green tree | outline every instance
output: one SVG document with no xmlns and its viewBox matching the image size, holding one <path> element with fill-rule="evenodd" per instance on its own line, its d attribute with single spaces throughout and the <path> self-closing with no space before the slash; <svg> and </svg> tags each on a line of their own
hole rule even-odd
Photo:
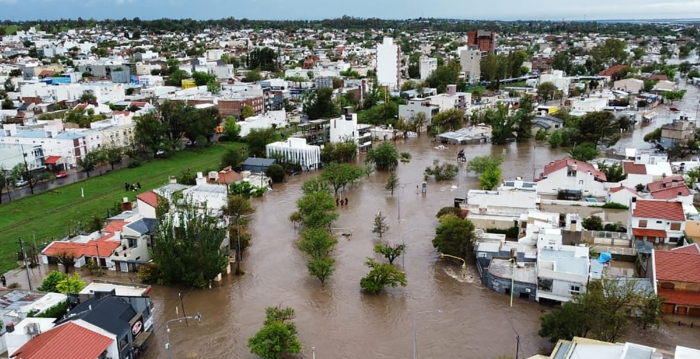
<svg viewBox="0 0 700 359">
<path fill-rule="evenodd" d="M 383 234 L 387 232 L 389 230 L 389 226 L 386 223 L 386 217 L 382 215 L 381 211 L 380 211 L 375 215 L 373 223 L 372 233 L 378 234 L 380 239 L 382 238 Z"/>
<path fill-rule="evenodd" d="M 310 259 L 307 263 L 307 267 L 309 274 L 318 278 L 322 285 L 323 285 L 328 278 L 333 274 L 334 270 L 335 259 L 328 256 L 322 257 L 314 257 Z"/>
<path fill-rule="evenodd" d="M 114 166 L 122 161 L 124 153 L 122 148 L 112 146 L 103 149 L 102 151 L 105 161 L 110 164 L 112 170 L 114 170 Z"/>
<path fill-rule="evenodd" d="M 468 258 L 470 253 L 473 252 L 474 244 L 476 237 L 474 232 L 475 228 L 474 224 L 469 219 L 463 219 L 451 214 L 442 216 L 439 220 L 440 225 L 436 230 L 436 236 L 432 241 L 433 247 L 442 253 L 464 258 Z"/>
<path fill-rule="evenodd" d="M 11 181 L 15 182 L 22 180 L 27 181 L 31 194 L 34 194 L 34 189 L 38 183 L 42 181 L 49 180 L 52 176 L 49 172 L 45 172 L 41 173 L 37 171 L 30 164 L 29 166 L 24 162 L 20 162 L 14 166 L 10 172 L 10 176 Z"/>
<path fill-rule="evenodd" d="M 688 78 L 700 78 L 700 70 L 694 68 L 690 70 L 687 75 Z"/>
<path fill-rule="evenodd" d="M 479 188 L 483 190 L 493 190 L 501 181 L 502 169 L 497 167 L 498 168 L 490 168 L 478 177 L 479 182 Z"/>
<path fill-rule="evenodd" d="M 223 131 L 225 140 L 230 141 L 235 141 L 239 140 L 241 131 L 241 127 L 233 116 L 228 116 L 225 121 L 224 127 Z"/>
<path fill-rule="evenodd" d="M 459 129 L 463 127 L 465 113 L 462 110 L 454 108 L 455 109 L 451 109 L 443 111 L 434 116 L 432 120 L 432 124 L 437 127 L 439 132 L 452 131 Z"/>
<path fill-rule="evenodd" d="M 438 219 L 444 215 L 450 214 L 454 215 L 458 217 L 462 217 L 462 211 L 460 208 L 452 206 L 447 206 L 449 207 L 444 207 L 439 210 L 436 215 L 436 219 L 437 217 Z"/>
<path fill-rule="evenodd" d="M 248 71 L 242 81 L 248 83 L 253 83 L 258 82 L 262 80 L 262 75 L 257 71 Z"/>
<path fill-rule="evenodd" d="M 621 137 L 620 130 L 620 124 L 612 112 L 604 111 L 591 112 L 580 118 L 577 125 L 577 130 L 575 138 L 575 142 L 580 144 L 587 142 L 597 146 L 599 144 L 610 147 L 616 144 Z"/>
<path fill-rule="evenodd" d="M 245 160 L 248 156 L 246 152 L 239 149 L 229 148 L 222 156 L 220 168 L 224 168 L 230 166 L 235 169 L 240 167 Z"/>
<path fill-rule="evenodd" d="M 228 261 L 228 253 L 222 249 L 222 243 L 226 234 L 225 230 L 221 228 L 219 218 L 198 210 L 193 204 L 185 203 L 177 212 L 163 217 L 153 237 L 152 257 L 161 274 L 161 280 L 163 284 L 181 283 L 198 287 L 204 287 L 212 282 L 220 273 L 224 272 Z"/>
<path fill-rule="evenodd" d="M 330 193 L 322 191 L 307 193 L 297 201 L 297 217 L 300 223 L 307 228 L 329 228 L 331 223 L 335 221 L 338 217 L 335 201 L 333 197 Z"/>
<path fill-rule="evenodd" d="M 406 274 L 392 265 L 393 264 L 376 262 L 374 259 L 368 258 L 364 264 L 371 269 L 369 273 L 360 280 L 360 287 L 364 290 L 370 293 L 375 294 L 383 291 L 386 286 L 395 287 L 400 285 L 405 287 L 407 283 Z"/>
<path fill-rule="evenodd" d="M 691 70 L 692 66 L 688 61 L 684 61 L 679 65 L 678 69 L 681 74 L 686 74 Z"/>
<path fill-rule="evenodd" d="M 545 103 L 554 97 L 554 94 L 557 89 L 557 87 L 551 82 L 543 82 L 537 86 L 537 93 L 539 98 Z"/>
<path fill-rule="evenodd" d="M 391 192 L 391 196 L 393 196 L 394 191 L 399 185 L 399 179 L 397 175 L 396 176 L 396 171 L 391 171 L 387 179 L 385 186 L 385 190 L 387 190 Z"/>
<path fill-rule="evenodd" d="M 608 165 L 603 162 L 598 162 L 598 169 L 602 172 L 606 174 L 607 182 L 619 182 L 625 180 L 628 174 L 624 173 L 624 167 L 619 163 L 615 163 L 611 165 Z"/>
<path fill-rule="evenodd" d="M 213 81 L 211 81 L 206 84 L 207 88 L 207 89 L 211 94 L 216 95 L 220 93 L 221 91 L 221 85 L 219 82 Z"/>
<path fill-rule="evenodd" d="M 311 93 L 303 105 L 303 112 L 311 119 L 331 118 L 337 116 L 339 113 L 339 107 L 332 101 L 333 90 L 329 88 L 321 88 Z"/>
<path fill-rule="evenodd" d="M 582 222 L 582 226 L 586 229 L 590 231 L 602 231 L 604 227 L 602 221 L 602 219 L 598 216 L 592 216 L 585 218 Z"/>
<path fill-rule="evenodd" d="M 646 142 L 655 143 L 659 143 L 661 138 L 662 128 L 658 128 L 650 132 L 644 136 L 643 140 Z"/>
<path fill-rule="evenodd" d="M 8 98 L 5 98 L 2 102 L 1 107 L 3 110 L 7 110 L 14 109 L 14 102 Z"/>
<path fill-rule="evenodd" d="M 483 156 L 477 156 L 468 161 L 467 166 L 467 170 L 472 172 L 478 175 L 485 173 L 489 169 L 499 168 L 503 161 L 503 156 L 489 156 L 485 155 Z"/>
<path fill-rule="evenodd" d="M 406 244 L 397 244 L 393 245 L 389 244 L 376 244 L 374 247 L 374 252 L 383 256 L 390 262 L 388 263 L 393 265 L 394 260 L 402 255 L 406 248 Z"/>
<path fill-rule="evenodd" d="M 168 75 L 166 82 L 167 86 L 174 86 L 178 87 L 182 86 L 182 81 L 190 78 L 190 76 L 186 71 L 179 69 L 177 69 Z"/>
<path fill-rule="evenodd" d="M 561 339 L 569 340 L 576 336 L 587 337 L 608 342 L 616 342 L 629 331 L 634 323 L 641 329 L 658 324 L 663 300 L 650 289 L 639 288 L 636 281 L 622 281 L 611 278 L 607 278 L 600 280 L 594 280 L 589 283 L 584 293 L 573 296 L 571 301 L 541 318 L 541 328 L 539 334 L 553 342 Z M 640 320 L 634 322 L 632 318 L 641 314 Z"/>
<path fill-rule="evenodd" d="M 446 92 L 447 85 L 457 84 L 459 80 L 459 74 L 461 71 L 461 66 L 458 60 L 452 60 L 446 64 L 439 66 L 426 78 L 425 82 L 429 87 L 437 89 L 438 93 L 442 93 Z"/>
<path fill-rule="evenodd" d="M 533 111 L 533 100 L 531 96 L 524 96 L 520 98 L 519 107 L 515 115 L 516 119 L 517 126 L 516 133 L 516 138 L 517 142 L 527 142 L 532 136 L 532 122 L 534 118 Z"/>
<path fill-rule="evenodd" d="M 297 337 L 298 332 L 296 326 L 292 321 L 295 317 L 294 308 L 267 307 L 266 310 L 266 318 L 261 329 L 253 336 L 248 339 L 247 345 L 250 349 L 252 353 L 264 359 L 280 359 L 288 355 L 300 354 L 302 347 Z"/>
<path fill-rule="evenodd" d="M 56 283 L 55 289 L 60 293 L 66 294 L 71 293 L 79 293 L 87 284 L 83 281 L 82 281 L 79 273 L 76 272 L 71 275 L 67 275 L 62 279 Z"/>
<path fill-rule="evenodd" d="M 203 86 L 207 85 L 211 82 L 215 82 L 216 81 L 216 77 L 215 75 L 204 72 L 200 72 L 194 71 L 192 74 L 192 79 L 195 80 L 195 84 L 198 86 Z"/>
<path fill-rule="evenodd" d="M 266 172 L 266 176 L 267 176 L 275 183 L 279 183 L 284 182 L 285 176 L 286 178 L 286 173 L 284 167 L 281 165 L 276 163 L 272 165 L 271 165 Z"/>
<path fill-rule="evenodd" d="M 37 288 L 39 291 L 46 292 L 54 292 L 58 293 L 57 285 L 67 278 L 66 274 L 53 270 L 46 276 L 42 282 L 41 286 Z"/>
<path fill-rule="evenodd" d="M 325 144 L 321 151 L 321 161 L 324 163 L 329 163 L 333 162 L 344 163 L 351 162 L 356 157 L 358 146 L 354 139 L 347 139 L 343 141 L 334 143 L 332 142 Z"/>
<path fill-rule="evenodd" d="M 303 239 L 297 244 L 300 250 L 312 258 L 317 258 L 326 257 L 331 254 L 338 242 L 336 238 L 332 237 L 329 231 L 324 228 L 318 227 L 311 227 L 306 229 L 301 234 Z"/>
<path fill-rule="evenodd" d="M 83 170 L 86 174 L 89 179 L 90 175 L 90 172 L 97 168 L 95 167 L 104 161 L 104 155 L 102 151 L 94 150 L 87 153 L 80 158 L 80 165 Z"/>
<path fill-rule="evenodd" d="M 427 180 L 430 176 L 434 177 L 436 181 L 440 181 L 451 180 L 455 178 L 458 174 L 459 170 L 458 166 L 451 163 L 441 163 L 437 159 L 433 161 L 433 167 L 429 166 L 425 168 L 424 173 L 424 179 Z"/>
<path fill-rule="evenodd" d="M 391 170 L 395 168 L 398 164 L 399 153 L 394 145 L 388 142 L 383 142 L 378 145 L 370 150 L 366 156 L 365 162 L 368 163 L 374 164 L 375 168 L 379 170 Z"/>
<path fill-rule="evenodd" d="M 572 158 L 579 161 L 586 162 L 594 159 L 598 157 L 599 152 L 595 144 L 588 142 L 583 143 L 570 149 L 569 154 Z"/>
<path fill-rule="evenodd" d="M 279 134 L 274 128 L 254 128 L 244 137 L 244 141 L 248 144 L 248 150 L 250 155 L 260 157 L 264 157 L 266 153 L 266 145 L 281 140 L 281 136 Z"/>
<path fill-rule="evenodd" d="M 241 117 L 244 119 L 249 118 L 255 116 L 255 111 L 253 107 L 249 105 L 244 105 L 241 111 Z"/>
<path fill-rule="evenodd" d="M 339 190 L 344 189 L 346 185 L 354 182 L 361 178 L 363 174 L 363 170 L 356 166 L 348 164 L 330 163 L 323 170 L 321 177 L 329 183 L 333 187 L 335 196 L 337 196 Z"/>
</svg>

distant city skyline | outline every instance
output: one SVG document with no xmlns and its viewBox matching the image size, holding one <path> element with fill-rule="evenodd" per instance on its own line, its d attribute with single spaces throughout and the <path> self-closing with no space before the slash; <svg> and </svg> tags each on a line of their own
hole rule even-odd
<svg viewBox="0 0 700 359">
<path fill-rule="evenodd" d="M 386 19 L 429 18 L 447 18 L 481 20 L 563 20 L 568 21 L 624 19 L 681 19 L 693 14 L 700 14 L 700 0 L 687 1 L 673 0 L 627 0 L 611 1 L 595 0 L 563 3 L 557 0 L 539 0 L 531 6 L 519 0 L 501 0 L 493 2 L 473 2 L 462 0 L 358 0 L 352 1 L 322 0 L 199 0 L 194 2 L 181 0 L 0 0 L 1 20 L 21 21 L 90 18 L 100 20 L 138 17 L 145 20 L 164 18 L 189 18 L 200 20 L 231 17 L 259 20 L 315 20 L 341 17 L 345 15 L 364 18 L 373 17 Z"/>
</svg>

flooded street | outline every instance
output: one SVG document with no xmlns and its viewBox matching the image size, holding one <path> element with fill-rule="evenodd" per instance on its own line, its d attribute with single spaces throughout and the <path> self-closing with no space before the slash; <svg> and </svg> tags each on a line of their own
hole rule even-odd
<svg viewBox="0 0 700 359">
<path fill-rule="evenodd" d="M 460 264 L 441 260 L 430 243 L 437 223 L 435 213 L 442 207 L 451 205 L 455 196 L 463 197 L 467 190 L 476 186 L 476 178 L 466 176 L 463 163 L 457 180 L 439 183 L 428 181 L 427 195 L 418 194 L 415 187 L 423 181 L 423 169 L 437 159 L 454 162 L 459 148 L 464 148 L 468 158 L 478 155 L 499 155 L 506 149 L 503 178 L 519 176 L 529 179 L 547 163 L 566 155 L 564 150 L 550 150 L 548 145 L 514 144 L 503 146 L 482 145 L 451 147 L 444 151 L 436 150 L 427 136 L 398 143 L 399 150 L 412 153 L 412 162 L 399 165 L 398 174 L 404 188 L 391 196 L 384 188 L 387 173 L 374 173 L 359 184 L 348 188 L 349 206 L 339 208 L 340 218 L 333 226 L 352 233 L 351 237 L 340 237 L 335 253 L 336 271 L 324 287 L 307 273 L 306 260 L 296 246 L 298 235 L 288 217 L 295 209 L 295 202 L 301 195 L 301 183 L 318 173 L 309 173 L 290 178 L 287 184 L 277 186 L 263 198 L 254 200 L 257 211 L 251 224 L 252 246 L 244 253 L 243 276 L 230 275 L 209 291 L 155 286 L 152 293 L 155 307 L 155 332 L 145 359 L 167 358 L 164 321 L 183 315 L 175 309 L 179 304 L 178 291 L 183 292 L 186 312 L 189 316 L 201 311 L 203 318 L 201 324 L 170 323 L 173 358 L 255 358 L 246 346 L 248 338 L 260 328 L 266 307 L 280 305 L 295 308 L 300 339 L 304 347 L 302 357 L 310 358 L 314 346 L 317 358 L 409 358 L 412 354 L 413 323 L 414 313 L 440 309 L 443 313 L 423 314 L 417 317 L 417 336 L 418 356 L 424 358 L 493 358 L 503 355 L 515 357 L 516 335 L 520 336 L 520 359 L 543 351 L 549 353 L 549 343 L 537 335 L 540 314 L 550 308 L 517 298 L 509 308 L 509 297 L 489 291 L 480 284 L 475 268 L 470 265 L 467 278 L 461 278 Z M 359 279 L 369 271 L 363 264 L 367 257 L 374 257 L 373 246 L 378 241 L 371 232 L 373 215 L 381 210 L 391 227 L 384 240 L 393 243 L 401 242 L 402 233 L 408 248 L 405 258 L 408 287 L 393 288 L 381 295 L 367 295 L 360 292 Z M 670 326 L 657 331 L 637 334 L 625 339 L 669 349 L 678 344 L 697 347 L 700 330 Z M 623 136 L 620 147 L 641 146 L 643 134 L 660 125 L 660 120 Z M 690 89 L 691 100 L 682 102 L 680 107 L 693 114 L 698 100 L 697 91 Z"/>
</svg>

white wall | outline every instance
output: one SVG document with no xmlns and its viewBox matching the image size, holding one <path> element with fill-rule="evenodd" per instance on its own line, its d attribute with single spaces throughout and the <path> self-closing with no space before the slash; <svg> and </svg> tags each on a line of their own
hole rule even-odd
<svg viewBox="0 0 700 359">
<path fill-rule="evenodd" d="M 272 126 L 272 124 L 276 124 L 277 128 L 281 128 L 286 127 L 287 123 L 286 118 L 286 113 L 285 109 L 280 111 L 269 111 L 265 113 L 260 115 L 247 118 L 243 121 L 237 123 L 241 126 L 241 131 L 240 136 L 243 137 L 250 133 L 251 129 L 255 128 L 260 129 L 268 128 Z"/>
<path fill-rule="evenodd" d="M 598 197 L 605 197 L 607 194 L 604 183 L 596 181 L 593 175 L 583 171 L 577 171 L 576 177 L 567 177 L 567 168 L 565 167 L 548 175 L 548 177 L 537 182 L 538 190 L 537 188 L 538 193 L 549 194 L 557 194 L 559 189 L 578 190 L 582 190 L 584 195 L 590 195 Z"/>
<path fill-rule="evenodd" d="M 637 217 L 632 217 L 632 222 L 629 231 L 633 228 L 662 230 L 666 231 L 667 237 L 664 243 L 669 243 L 669 238 L 673 237 L 678 238 L 684 235 L 684 233 L 686 222 L 684 221 L 671 221 L 664 219 L 653 218 Z M 680 223 L 680 230 L 671 230 L 671 223 Z M 647 221 L 646 227 L 640 227 L 639 223 L 643 220 Z M 633 211 L 632 209 L 629 211 Z"/>
<path fill-rule="evenodd" d="M 398 88 L 400 63 L 400 58 L 398 45 L 394 44 L 393 38 L 388 37 L 384 37 L 383 43 L 377 45 L 377 79 L 379 84 L 383 86 L 387 86 L 394 91 Z"/>
<path fill-rule="evenodd" d="M 157 218 L 156 213 L 156 208 L 153 207 L 149 205 L 137 198 L 137 206 L 139 213 L 140 214 L 145 218 L 150 218 L 154 219 Z"/>
<path fill-rule="evenodd" d="M 436 58 L 432 58 L 422 57 L 420 59 L 420 79 L 423 80 L 427 79 L 437 67 L 438 63 Z"/>
</svg>

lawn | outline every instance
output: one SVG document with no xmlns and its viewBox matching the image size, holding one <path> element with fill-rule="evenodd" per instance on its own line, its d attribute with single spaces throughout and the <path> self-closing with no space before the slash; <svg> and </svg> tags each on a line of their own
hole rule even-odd
<svg viewBox="0 0 700 359">
<path fill-rule="evenodd" d="M 237 144 L 220 144 L 204 149 L 181 152 L 170 158 L 153 160 L 133 169 L 126 168 L 90 178 L 83 181 L 54 189 L 50 191 L 0 205 L 0 271 L 4 272 L 16 267 L 16 253 L 19 249 L 18 237 L 31 243 L 36 235 L 36 246 L 66 236 L 69 229 L 74 227 L 80 221 L 95 215 L 106 216 L 107 210 L 127 196 L 133 201 L 138 194 L 168 183 L 170 175 L 178 175 L 188 168 L 192 171 L 203 171 L 209 169 L 218 169 L 221 156 L 228 148 L 241 146 Z M 124 182 L 133 183 L 140 182 L 142 189 L 136 192 L 125 192 Z M 84 199 L 81 195 L 81 188 L 84 192 Z"/>
</svg>

